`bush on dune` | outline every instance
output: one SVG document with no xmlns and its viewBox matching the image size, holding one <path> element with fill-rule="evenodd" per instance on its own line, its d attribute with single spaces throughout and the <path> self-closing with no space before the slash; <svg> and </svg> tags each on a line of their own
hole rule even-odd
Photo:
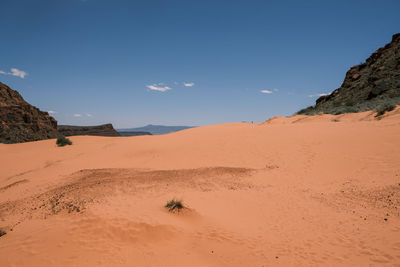
<svg viewBox="0 0 400 267">
<path fill-rule="evenodd" d="M 72 142 L 69 140 L 71 139 L 69 139 L 64 136 L 61 136 L 57 138 L 56 144 L 60 147 L 68 145 L 72 145 Z"/>
<path fill-rule="evenodd" d="M 386 112 L 391 111 L 395 109 L 396 105 L 390 103 L 386 103 L 381 105 L 376 108 L 377 114 L 374 116 L 377 117 L 381 116 Z"/>
<path fill-rule="evenodd" d="M 165 206 L 167 208 L 172 212 L 172 211 L 177 210 L 179 211 L 184 208 L 184 206 L 181 201 L 173 199 L 169 201 Z"/>
<path fill-rule="evenodd" d="M 4 230 L 0 229 L 0 237 L 7 234 L 6 233 Z"/>
</svg>

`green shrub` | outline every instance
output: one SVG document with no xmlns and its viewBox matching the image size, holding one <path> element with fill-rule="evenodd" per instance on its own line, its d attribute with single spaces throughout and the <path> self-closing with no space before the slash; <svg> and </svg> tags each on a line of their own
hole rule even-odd
<svg viewBox="0 0 400 267">
<path fill-rule="evenodd" d="M 345 104 L 347 106 L 354 106 L 356 103 L 354 99 L 350 99 L 346 101 Z"/>
<path fill-rule="evenodd" d="M 368 100 L 356 103 L 349 101 L 343 106 L 336 106 L 332 103 L 331 105 L 325 105 L 305 108 L 297 113 L 298 114 L 313 115 L 321 113 L 338 115 L 339 114 L 359 112 L 374 110 L 378 111 L 378 110 L 390 108 L 400 104 L 400 96 L 390 98 L 392 97 L 378 97 L 371 100 Z M 382 115 L 382 114 L 376 116 L 378 117 Z"/>
<path fill-rule="evenodd" d="M 69 140 L 71 139 L 69 139 L 64 136 L 61 136 L 57 138 L 56 144 L 60 147 L 68 145 L 72 145 L 72 142 Z"/>
<path fill-rule="evenodd" d="M 333 107 L 341 107 L 342 105 L 343 104 L 339 101 L 335 101 L 332 103 Z"/>
<path fill-rule="evenodd" d="M 313 110 L 313 106 L 309 106 L 309 107 L 301 109 L 301 110 L 296 113 L 297 114 L 305 114 L 309 115 L 309 113 Z"/>
<path fill-rule="evenodd" d="M 168 203 L 164 206 L 170 210 L 168 211 L 172 211 L 171 212 L 177 209 L 179 211 L 184 208 L 184 206 L 181 201 L 180 201 L 173 199 L 168 202 L 166 202 Z"/>
<path fill-rule="evenodd" d="M 385 112 L 394 110 L 396 106 L 396 105 L 390 103 L 386 103 L 381 105 L 376 108 L 377 114 L 374 116 L 377 117 L 382 116 Z"/>
</svg>

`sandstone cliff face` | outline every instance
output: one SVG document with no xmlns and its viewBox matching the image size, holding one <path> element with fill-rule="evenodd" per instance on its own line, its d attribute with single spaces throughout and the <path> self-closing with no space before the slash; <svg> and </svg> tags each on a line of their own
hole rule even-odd
<svg viewBox="0 0 400 267">
<path fill-rule="evenodd" d="M 57 125 L 57 121 L 46 112 L 41 111 L 37 108 L 27 103 L 17 91 L 13 90 L 4 84 L 0 82 L 0 143 L 14 143 L 39 140 L 51 138 L 55 138 L 58 136 Z"/>
<path fill-rule="evenodd" d="M 356 112 L 361 111 L 370 110 L 375 108 L 383 103 L 400 104 L 400 34 L 394 34 L 390 43 L 374 52 L 363 64 L 353 66 L 347 73 L 341 87 L 335 90 L 329 95 L 320 97 L 316 102 L 316 105 L 303 110 L 298 113 L 313 114 L 321 112 L 330 113 Z"/>
<path fill-rule="evenodd" d="M 120 134 L 113 128 L 112 124 L 103 124 L 105 125 L 91 126 L 80 126 L 60 125 L 58 126 L 58 130 L 62 135 L 67 136 L 81 135 L 102 136 L 120 136 Z"/>
</svg>

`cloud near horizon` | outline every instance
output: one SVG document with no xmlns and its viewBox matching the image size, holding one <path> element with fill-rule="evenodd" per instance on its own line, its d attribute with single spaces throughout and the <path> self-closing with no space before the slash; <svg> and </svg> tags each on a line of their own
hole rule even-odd
<svg viewBox="0 0 400 267">
<path fill-rule="evenodd" d="M 272 94 L 273 92 L 269 90 L 262 90 L 259 92 L 266 94 Z"/>
<path fill-rule="evenodd" d="M 182 84 L 186 87 L 192 87 L 196 84 L 193 82 L 188 82 L 190 83 L 185 82 Z"/>
<path fill-rule="evenodd" d="M 167 86 L 160 86 L 156 84 L 152 84 L 154 85 L 147 85 L 146 87 L 151 90 L 163 92 L 173 89 Z"/>
<path fill-rule="evenodd" d="M 23 80 L 27 74 L 25 71 L 20 70 L 16 68 L 11 68 L 11 72 L 7 72 L 0 70 L 0 74 L 6 75 L 10 75 L 22 78 Z"/>
<path fill-rule="evenodd" d="M 56 114 L 58 112 L 51 110 L 47 111 L 49 114 Z"/>
<path fill-rule="evenodd" d="M 74 117 L 81 117 L 83 115 L 79 114 L 73 114 Z"/>
</svg>

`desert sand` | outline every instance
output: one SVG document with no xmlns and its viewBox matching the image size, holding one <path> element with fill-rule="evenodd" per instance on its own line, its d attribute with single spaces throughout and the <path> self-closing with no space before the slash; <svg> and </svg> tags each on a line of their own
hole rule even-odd
<svg viewBox="0 0 400 267">
<path fill-rule="evenodd" d="M 0 266 L 305 266 L 400 266 L 400 109 L 398 108 L 377 120 L 372 112 L 341 115 L 296 116 L 284 118 L 276 117 L 260 124 L 236 123 L 199 127 L 167 135 L 128 137 L 71 137 L 73 146 L 57 147 L 54 139 L 20 144 L 0 145 L 0 227 L 7 233 L 0 237 Z M 163 206 L 173 198 L 183 201 L 186 208 L 178 212 L 170 212 Z"/>
</svg>

